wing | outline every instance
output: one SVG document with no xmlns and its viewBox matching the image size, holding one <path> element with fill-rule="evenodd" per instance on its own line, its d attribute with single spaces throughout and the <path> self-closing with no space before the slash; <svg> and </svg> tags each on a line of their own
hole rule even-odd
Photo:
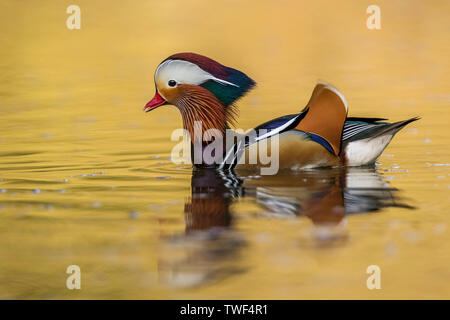
<svg viewBox="0 0 450 320">
<path fill-rule="evenodd" d="M 252 141 L 245 138 L 240 140 L 231 148 L 226 152 L 224 160 L 219 167 L 221 169 L 228 169 L 234 167 L 237 161 L 245 148 L 250 144 L 290 130 L 299 130 L 305 132 L 310 139 L 322 145 L 335 156 L 339 155 L 341 148 L 342 132 L 347 114 L 348 105 L 346 100 L 342 93 L 332 86 L 325 83 L 318 83 L 314 89 L 311 97 L 307 105 L 302 111 L 297 114 L 286 115 L 269 121 L 254 128 L 256 132 L 256 138 Z"/>
<path fill-rule="evenodd" d="M 332 148 L 332 154 L 339 155 L 341 148 L 342 133 L 347 115 L 348 105 L 346 100 L 342 93 L 334 87 L 325 83 L 318 83 L 315 88 L 308 104 L 304 111 L 305 114 L 295 129 L 316 135 L 327 141 Z"/>
<path fill-rule="evenodd" d="M 346 100 L 342 93 L 334 87 L 328 84 L 321 82 L 316 85 L 307 106 L 298 114 L 282 116 L 262 124 L 255 128 L 258 135 L 256 141 L 270 137 L 270 136 L 294 129 L 304 131 L 315 141 L 325 146 L 328 150 L 336 155 L 340 154 L 342 132 L 345 120 L 347 116 L 348 105 Z M 260 129 L 267 129 L 266 133 L 259 135 Z"/>
<path fill-rule="evenodd" d="M 258 126 L 253 129 L 256 135 L 255 139 L 250 140 L 248 136 L 243 135 L 241 139 L 236 142 L 226 153 L 223 161 L 219 167 L 219 169 L 229 169 L 234 167 L 237 163 L 237 161 L 246 147 L 255 142 L 265 139 L 269 138 L 272 136 L 295 128 L 303 117 L 305 113 L 301 112 L 297 114 L 288 115 L 277 118 L 269 121 Z"/>
<path fill-rule="evenodd" d="M 410 123 L 419 119 L 418 116 L 410 119 L 393 123 L 384 122 L 380 122 L 381 120 L 385 120 L 387 119 L 375 118 L 348 118 L 344 126 L 342 138 L 343 144 L 347 144 L 350 142 L 370 138 L 374 138 L 386 134 L 391 134 L 393 135 L 405 126 Z"/>
</svg>

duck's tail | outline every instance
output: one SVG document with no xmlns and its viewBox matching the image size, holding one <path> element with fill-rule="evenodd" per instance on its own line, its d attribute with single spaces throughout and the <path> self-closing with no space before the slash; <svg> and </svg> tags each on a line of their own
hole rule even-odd
<svg viewBox="0 0 450 320">
<path fill-rule="evenodd" d="M 347 164 L 351 166 L 357 166 L 373 164 L 390 142 L 396 133 L 410 123 L 419 120 L 419 117 L 415 117 L 407 120 L 399 121 L 394 123 L 380 122 L 381 119 L 348 118 L 344 125 L 343 136 L 343 149 L 345 152 L 345 159 Z"/>
<path fill-rule="evenodd" d="M 420 119 L 420 117 L 414 117 L 407 120 L 399 121 L 394 123 L 390 123 L 382 121 L 387 119 L 379 118 L 368 118 L 352 117 L 348 117 L 345 122 L 343 132 L 342 139 L 344 144 L 348 144 L 350 142 L 365 139 L 373 139 L 389 133 L 393 135 L 410 123 L 416 121 Z"/>
<path fill-rule="evenodd" d="M 373 139 L 381 136 L 386 134 L 390 134 L 394 135 L 408 124 L 412 122 L 416 121 L 420 119 L 420 117 L 414 117 L 407 120 L 400 121 L 390 124 L 386 126 L 381 130 L 369 138 Z"/>
</svg>

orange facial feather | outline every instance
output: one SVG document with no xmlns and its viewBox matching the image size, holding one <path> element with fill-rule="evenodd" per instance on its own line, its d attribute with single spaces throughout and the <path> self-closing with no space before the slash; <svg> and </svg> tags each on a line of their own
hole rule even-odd
<svg viewBox="0 0 450 320">
<path fill-rule="evenodd" d="M 176 95 L 172 103 L 178 107 L 182 115 L 184 128 L 189 131 L 192 140 L 202 141 L 203 137 L 195 134 L 194 129 L 195 121 L 201 121 L 202 127 L 202 136 L 208 129 L 215 129 L 220 131 L 224 137 L 225 133 L 225 130 L 231 126 L 235 119 L 236 112 L 234 106 L 232 105 L 225 107 L 211 92 L 204 88 L 199 86 L 184 84 L 177 86 L 177 92 L 171 92 L 170 95 Z M 205 137 L 209 140 L 213 139 L 211 133 L 207 133 Z"/>
</svg>

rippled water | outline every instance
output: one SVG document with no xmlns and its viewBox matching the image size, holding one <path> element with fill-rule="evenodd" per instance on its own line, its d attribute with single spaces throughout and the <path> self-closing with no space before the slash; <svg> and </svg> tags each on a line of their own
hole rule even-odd
<svg viewBox="0 0 450 320">
<path fill-rule="evenodd" d="M 0 25 L 0 209 L 0 298 L 378 298 L 450 298 L 450 217 L 449 180 L 450 157 L 448 131 L 450 95 L 448 23 L 449 2 L 381 2 L 382 30 L 370 31 L 365 27 L 365 4 L 358 1 L 305 3 L 262 1 L 243 3 L 235 1 L 134 1 L 125 7 L 118 1 L 78 1 L 82 14 L 82 29 L 69 31 L 65 26 L 65 4 L 52 1 L 25 4 L 15 1 L 2 1 Z M 248 129 L 279 115 L 294 113 L 302 108 L 318 78 L 334 83 L 346 95 L 352 116 L 372 116 L 400 120 L 419 115 L 423 118 L 400 132 L 373 168 L 331 169 L 279 173 L 275 177 L 243 173 L 223 174 L 212 171 L 192 171 L 192 167 L 172 164 L 169 153 L 176 142 L 170 141 L 171 132 L 182 125 L 177 109 L 167 106 L 144 115 L 142 107 L 154 93 L 153 73 L 158 63 L 173 52 L 196 51 L 249 73 L 258 83 L 258 87 L 240 102 L 239 127 Z M 74 264 L 82 268 L 82 290 L 66 289 L 67 267 Z M 367 290 L 367 266 L 378 265 L 381 269 L 381 290 Z"/>
</svg>

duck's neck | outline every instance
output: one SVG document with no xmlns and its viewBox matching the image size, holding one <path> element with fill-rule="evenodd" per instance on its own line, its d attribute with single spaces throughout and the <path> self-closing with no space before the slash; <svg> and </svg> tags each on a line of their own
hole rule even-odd
<svg viewBox="0 0 450 320">
<path fill-rule="evenodd" d="M 184 129 L 188 131 L 191 139 L 191 160 L 194 165 L 198 167 L 214 167 L 216 166 L 210 162 L 205 159 L 210 156 L 218 161 L 222 158 L 225 152 L 226 144 L 226 133 L 230 126 L 226 120 L 226 109 L 224 109 L 223 113 L 215 111 L 214 113 L 207 108 L 200 108 L 193 111 L 192 109 L 187 112 L 182 112 L 183 123 Z"/>
<path fill-rule="evenodd" d="M 202 145 L 206 145 L 219 138 L 224 139 L 226 134 L 226 130 L 230 128 L 230 126 L 227 120 L 228 117 L 226 108 L 222 106 L 219 108 L 206 105 L 199 107 L 180 108 L 184 129 L 189 133 L 192 143 L 201 143 Z"/>
<path fill-rule="evenodd" d="M 214 141 L 220 140 L 224 147 L 225 143 L 226 132 L 234 122 L 236 111 L 234 105 L 226 105 L 207 89 L 197 86 L 183 85 L 182 89 L 182 93 L 175 102 L 181 113 L 183 122 L 184 129 L 189 133 L 193 147 L 200 146 L 202 150 Z M 198 160 L 194 162 L 194 158 L 192 157 L 193 163 L 197 164 Z"/>
</svg>

